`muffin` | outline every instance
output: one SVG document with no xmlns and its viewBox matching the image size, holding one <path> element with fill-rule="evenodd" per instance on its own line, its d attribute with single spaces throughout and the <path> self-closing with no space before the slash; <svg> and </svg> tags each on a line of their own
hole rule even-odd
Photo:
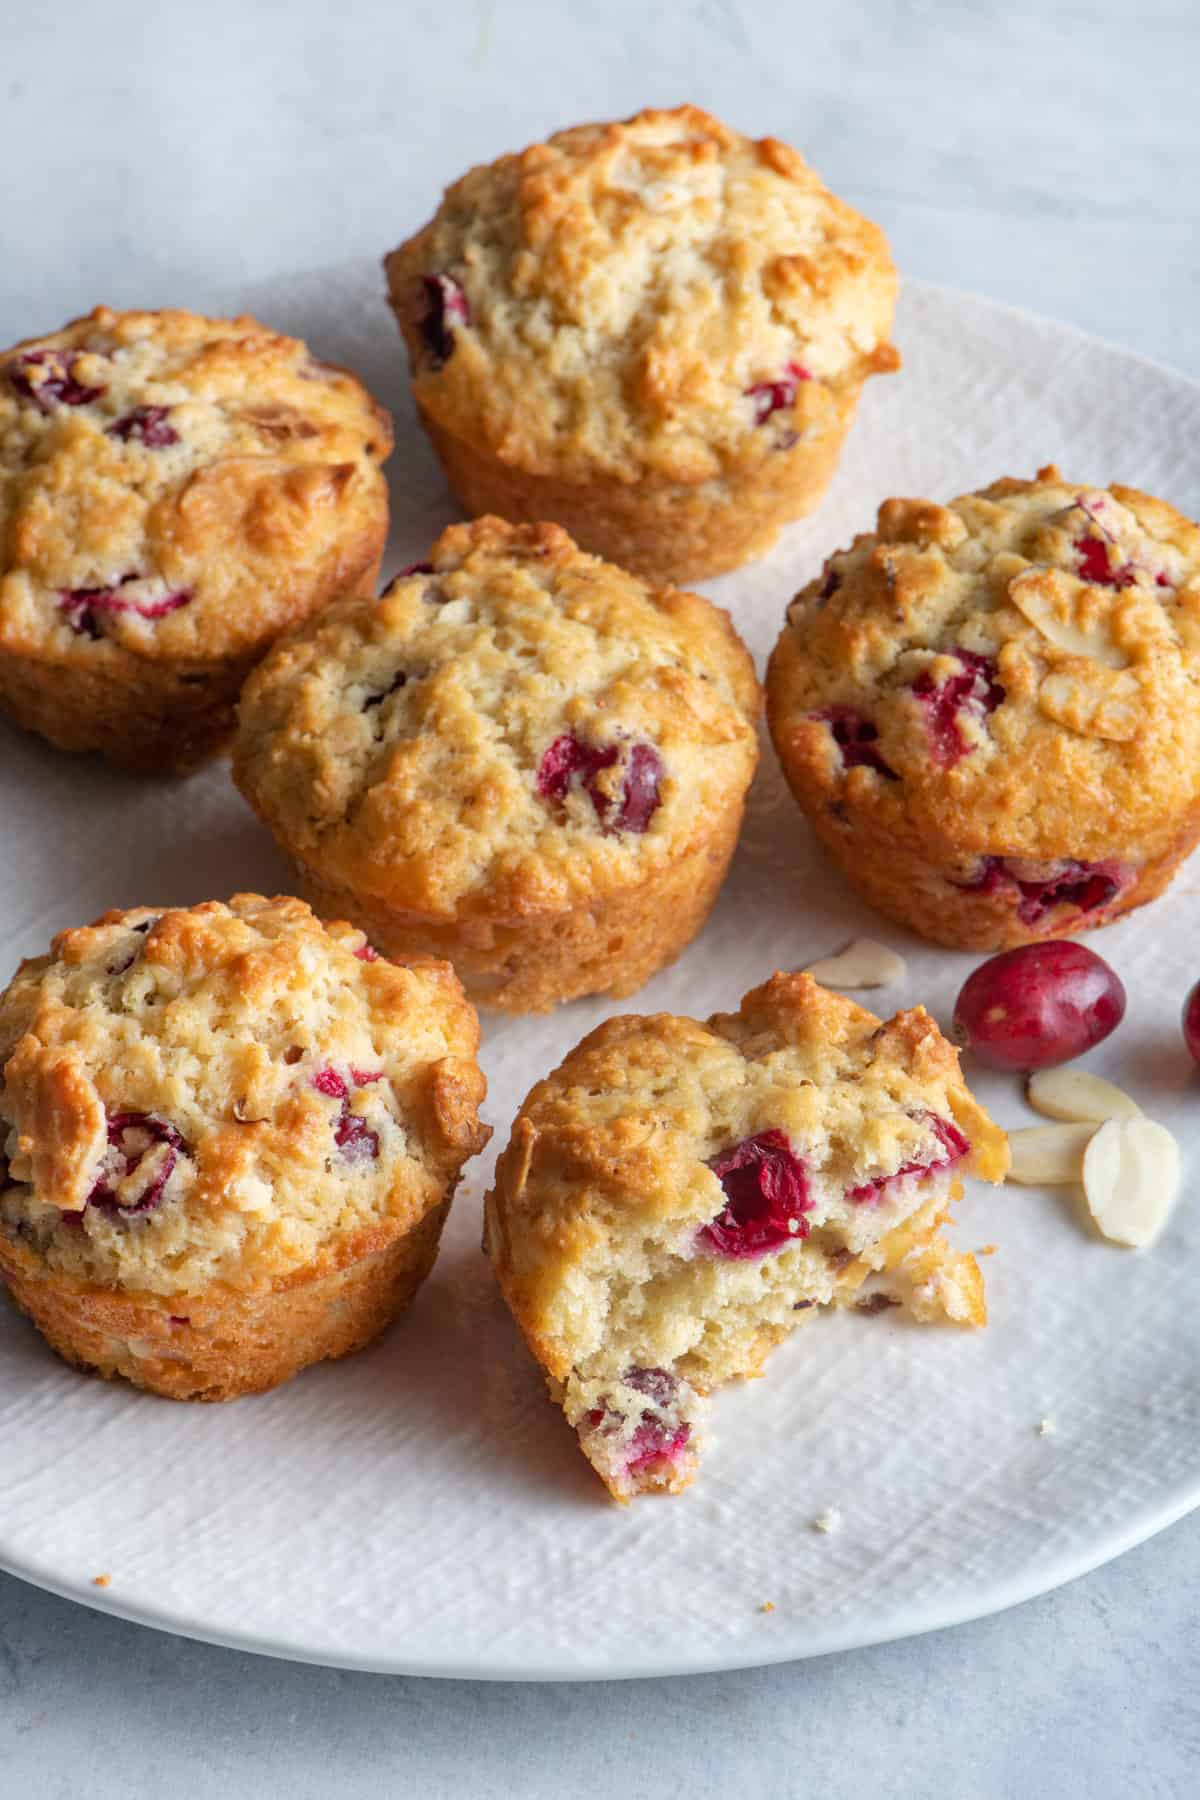
<svg viewBox="0 0 1200 1800">
<path fill-rule="evenodd" d="M 523 1102 L 486 1203 L 486 1244 L 506 1302 L 589 1461 L 616 1499 L 686 1486 L 696 1471 L 705 1395 L 721 1382 L 756 1374 L 769 1351 L 819 1306 L 856 1304 L 871 1312 L 901 1298 L 919 1318 L 982 1326 L 987 1313 L 976 1259 L 948 1248 L 939 1231 L 965 1171 L 998 1182 L 1008 1167 L 1007 1141 L 963 1086 L 957 1054 L 921 1007 L 886 1022 L 803 974 L 778 974 L 746 995 L 737 1012 L 701 1022 L 669 1015 L 613 1017 L 587 1036 Z"/>
<path fill-rule="evenodd" d="M 217 750 L 232 730 L 234 701 L 247 671 L 280 633 L 332 599 L 373 589 L 388 529 L 387 490 L 381 466 L 391 447 L 391 422 L 352 375 L 314 360 L 304 344 L 248 318 L 212 320 L 181 311 L 119 313 L 101 307 L 62 330 L 0 353 L 0 708 L 63 750 L 100 752 L 115 764 L 142 771 L 184 771 Z"/>
<path fill-rule="evenodd" d="M 685 582 L 716 575 L 766 551 L 783 524 L 814 510 L 831 477 L 866 378 L 899 366 L 890 338 L 896 277 L 882 232 L 831 194 L 793 149 L 773 139 L 749 140 L 694 106 L 577 128 L 470 172 L 448 190 L 433 221 L 385 259 L 391 302 L 407 345 L 417 408 L 451 484 L 469 515 L 493 512 L 515 521 L 557 520 L 584 546 L 655 581 Z"/>
<path fill-rule="evenodd" d="M 757 756 L 759 692 L 750 658 L 725 613 L 694 594 L 655 588 L 579 550 L 557 525 L 514 526 L 489 517 L 445 531 L 426 562 L 402 574 L 383 596 L 335 606 L 271 654 L 246 686 L 234 752 L 234 778 L 296 865 L 304 889 L 321 915 L 350 917 L 387 954 L 430 954 L 451 959 L 472 999 L 507 1012 L 546 1010 L 559 1000 L 596 992 L 632 993 L 695 936 L 709 912 L 732 854 Z"/>
<path fill-rule="evenodd" d="M 477 1019 L 447 966 L 393 967 L 345 923 L 323 927 L 299 900 L 243 895 L 186 909 L 115 911 L 55 938 L 49 954 L 25 962 L 0 1000 L 0 1270 L 17 1304 L 68 1362 L 174 1399 L 221 1400 L 273 1387 L 317 1360 L 348 1354 L 370 1342 L 409 1302 L 429 1271 L 461 1166 L 491 1135 L 476 1113 L 486 1085 L 476 1062 Z"/>
<path fill-rule="evenodd" d="M 1130 488 L 1092 489 L 1069 483 L 1050 465 L 1033 482 L 1005 480 L 946 505 L 892 498 L 879 508 L 877 533 L 860 537 L 793 601 L 768 671 L 770 729 L 790 787 L 822 844 L 870 905 L 944 946 L 997 950 L 1104 925 L 1159 895 L 1200 834 L 1200 530 L 1167 504 Z"/>
</svg>

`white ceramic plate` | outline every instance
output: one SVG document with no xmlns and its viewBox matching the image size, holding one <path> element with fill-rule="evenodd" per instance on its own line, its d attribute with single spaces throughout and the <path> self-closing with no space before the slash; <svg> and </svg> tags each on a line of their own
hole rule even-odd
<svg viewBox="0 0 1200 1800">
<path fill-rule="evenodd" d="M 1096 941 L 1127 982 L 1130 1012 L 1116 1039 L 1091 1058 L 1182 1137 L 1188 1178 L 1171 1227 L 1151 1254 L 1134 1255 L 1096 1241 L 1063 1193 L 978 1189 L 961 1207 L 960 1242 L 997 1247 L 985 1265 L 993 1322 L 982 1335 L 913 1327 L 897 1315 L 817 1319 L 774 1356 L 765 1380 L 718 1396 L 714 1444 L 692 1491 L 619 1509 L 602 1494 L 518 1342 L 478 1249 L 480 1204 L 492 1156 L 470 1167 L 435 1273 L 410 1312 L 376 1349 L 263 1397 L 215 1408 L 172 1405 L 69 1372 L 14 1313 L 0 1309 L 0 1565 L 39 1584 L 139 1621 L 272 1654 L 385 1671 L 501 1678 L 609 1677 L 720 1669 L 816 1654 L 966 1620 L 1041 1592 L 1108 1559 L 1200 1503 L 1200 1211 L 1191 1194 L 1200 1142 L 1197 1086 L 1176 1025 L 1184 988 L 1200 971 L 1195 863 L 1161 902 Z M 901 307 L 902 376 L 873 385 L 834 488 L 818 518 L 792 530 L 769 559 L 712 586 L 763 659 L 792 592 L 893 493 L 948 496 L 1053 459 L 1082 484 L 1123 478 L 1200 513 L 1200 386 L 1051 324 L 913 283 Z M 287 870 L 218 767 L 180 786 L 128 780 L 2 728 L 5 855 L 0 870 L 0 963 L 42 948 L 51 932 L 115 904 L 184 902 L 287 885 Z M 864 932 L 885 937 L 908 957 L 907 980 L 877 1004 L 924 1002 L 945 1022 L 972 958 L 926 947 L 877 921 L 821 863 L 767 753 L 730 883 L 703 938 L 633 1004 L 706 1016 L 777 967 L 796 967 Z M 395 560 L 415 560 L 450 513 L 440 479 L 411 422 L 397 342 L 371 268 L 355 267 L 195 303 L 248 305 L 361 371 L 397 413 Z M 525 1089 L 612 1007 L 586 1002 L 547 1019 L 487 1024 L 484 1050 L 497 1150 Z M 1015 1079 L 977 1081 L 1002 1123 L 1029 1122 Z M 835 1506 L 842 1529 L 826 1536 L 811 1521 Z"/>
</svg>

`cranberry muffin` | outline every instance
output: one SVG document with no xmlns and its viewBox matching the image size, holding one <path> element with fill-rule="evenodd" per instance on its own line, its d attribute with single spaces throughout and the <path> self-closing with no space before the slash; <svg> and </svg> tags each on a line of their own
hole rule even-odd
<svg viewBox="0 0 1200 1800">
<path fill-rule="evenodd" d="M 997 950 L 1104 925 L 1160 894 L 1200 833 L 1200 530 L 1163 501 L 1119 485 L 1103 491 L 1073 484 L 1048 465 L 1031 481 L 1005 480 L 948 504 L 890 498 L 879 509 L 877 530 L 829 559 L 822 574 L 794 599 L 768 671 L 770 729 L 791 790 L 824 847 L 873 907 L 928 938 L 951 947 Z"/>
<path fill-rule="evenodd" d="M 367 1344 L 407 1305 L 430 1269 L 461 1165 L 487 1141 L 476 1110 L 486 1088 L 476 1061 L 478 1022 L 448 966 L 397 967 L 379 958 L 349 924 L 322 926 L 300 900 L 242 895 L 185 909 L 117 911 L 55 938 L 49 954 L 25 962 L 0 1001 L 0 1278 L 54 1349 L 73 1364 L 175 1399 L 222 1400 L 273 1387 L 319 1359 L 342 1356 Z"/>
<path fill-rule="evenodd" d="M 692 939 L 708 914 L 732 854 L 757 756 L 759 692 L 750 658 L 724 612 L 694 594 L 656 588 L 579 550 L 557 525 L 514 526 L 487 518 L 445 531 L 424 563 L 402 574 L 383 596 L 335 606 L 273 652 L 246 685 L 234 753 L 234 773 L 242 791 L 297 865 L 304 890 L 322 915 L 349 917 L 389 954 L 429 953 L 451 959 L 473 1000 L 507 1011 L 545 1010 L 561 1000 L 595 992 L 631 993 Z"/>
<path fill-rule="evenodd" d="M 143 771 L 184 771 L 217 750 L 232 730 L 234 701 L 247 671 L 280 633 L 332 599 L 374 587 L 388 526 L 387 490 L 381 466 L 391 449 L 391 422 L 352 375 L 313 360 L 305 345 L 248 318 L 215 321 L 180 311 L 119 313 L 101 307 L 63 329 L 0 353 L 0 704 L 16 722 L 70 751 L 99 751 L 116 764 Z"/>
<path fill-rule="evenodd" d="M 704 1410 L 702 1396 L 726 1380 L 756 1374 L 767 1353 L 818 1307 L 859 1303 L 869 1311 L 901 1298 L 919 1318 L 982 1326 L 986 1319 L 982 1281 L 974 1257 L 950 1250 L 939 1233 L 965 1172 L 999 1182 L 1009 1166 L 1006 1138 L 966 1091 L 955 1051 L 921 1007 L 886 1022 L 803 974 L 778 974 L 745 996 L 737 1012 L 700 1022 L 670 1015 L 613 1017 L 587 1036 L 523 1102 L 486 1203 L 486 1243 L 504 1298 L 589 1461 L 616 1498 L 687 1485 L 695 1472 Z"/>
<path fill-rule="evenodd" d="M 515 521 L 557 520 L 584 546 L 655 581 L 687 582 L 719 574 L 763 553 L 785 523 L 813 510 L 830 480 L 866 378 L 899 366 L 889 339 L 897 282 L 883 233 L 827 190 L 795 150 L 773 139 L 750 140 L 694 106 L 573 129 L 468 173 L 448 190 L 433 221 L 385 259 L 391 302 L 407 345 L 417 408 L 449 480 L 469 514 L 494 512 Z"/>
</svg>

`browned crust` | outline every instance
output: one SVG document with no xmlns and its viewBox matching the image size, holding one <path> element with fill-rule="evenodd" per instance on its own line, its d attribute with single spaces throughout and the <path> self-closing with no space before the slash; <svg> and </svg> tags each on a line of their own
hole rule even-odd
<svg viewBox="0 0 1200 1800">
<path fill-rule="evenodd" d="M 57 662 L 39 654 L 0 653 L 0 707 L 18 727 L 40 734 L 58 749 L 78 753 L 97 752 L 113 765 L 141 774 L 183 775 L 218 754 L 233 736 L 238 696 L 247 677 L 282 632 L 277 624 L 256 643 L 251 654 L 208 663 L 138 658 L 123 650 L 95 664 Z M 304 604 L 297 604 L 290 622 L 293 626 L 335 601 L 375 592 L 389 524 L 384 495 L 378 510 L 354 541 L 341 544 L 336 558 L 320 580 L 308 585 Z"/>
<path fill-rule="evenodd" d="M 1014 889 L 985 892 L 968 887 L 977 857 L 929 834 L 896 833 L 881 822 L 870 772 L 854 770 L 839 790 L 828 784 L 814 763 L 806 731 L 789 731 L 773 712 L 768 688 L 768 711 L 774 742 L 788 785 L 823 848 L 855 889 L 880 913 L 935 943 L 951 948 L 994 952 L 1102 928 L 1160 896 L 1200 839 L 1200 800 L 1185 813 L 1167 847 L 1141 864 L 1134 880 L 1107 905 L 1084 914 L 1070 907 L 1053 907 L 1033 926 L 1018 918 L 1019 893 Z M 1117 847 L 1113 859 L 1126 861 Z"/>
<path fill-rule="evenodd" d="M 328 1261 L 281 1279 L 263 1292 L 237 1293 L 225 1288 L 207 1296 L 170 1298 L 122 1293 L 40 1271 L 34 1259 L 0 1236 L 0 1275 L 7 1280 L 12 1298 L 60 1356 L 73 1365 L 171 1399 L 222 1401 L 276 1387 L 313 1363 L 350 1354 L 372 1342 L 410 1303 L 433 1265 L 450 1203 L 449 1195 L 408 1231 L 364 1233 L 332 1267 Z"/>
<path fill-rule="evenodd" d="M 862 383 L 831 392 L 826 422 L 789 449 L 728 472 L 723 479 L 698 485 L 650 477 L 634 484 L 600 479 L 583 484 L 521 469 L 451 433 L 420 408 L 421 421 L 466 515 L 495 514 L 518 523 L 555 519 L 582 548 L 617 563 L 650 582 L 681 584 L 712 578 L 766 553 L 784 526 L 816 510 L 830 482 L 855 413 Z"/>
<path fill-rule="evenodd" d="M 377 949 L 392 957 L 430 956 L 451 961 L 469 999 L 479 1007 L 507 1013 L 544 1012 L 564 1001 L 591 994 L 631 995 L 684 950 L 702 928 L 717 897 L 737 841 L 744 806 L 740 796 L 699 843 L 660 872 L 635 886 L 571 909 L 503 919 L 469 918 L 448 924 L 396 909 L 374 896 L 359 896 L 298 864 L 299 886 L 319 917 L 347 919 L 364 931 Z"/>
</svg>

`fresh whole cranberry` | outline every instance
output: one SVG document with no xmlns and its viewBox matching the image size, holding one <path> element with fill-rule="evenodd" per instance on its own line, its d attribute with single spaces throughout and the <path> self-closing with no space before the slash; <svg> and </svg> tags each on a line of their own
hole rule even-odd
<svg viewBox="0 0 1200 1800">
<path fill-rule="evenodd" d="M 962 672 L 937 684 L 928 670 L 922 673 L 912 685 L 913 692 L 926 709 L 931 761 L 938 767 L 951 768 L 974 747 L 962 731 L 960 718 L 965 708 L 985 717 L 995 710 L 1005 698 L 1005 690 L 996 678 L 996 664 L 993 658 L 956 647 L 950 653 L 962 666 Z"/>
<path fill-rule="evenodd" d="M 442 366 L 454 352 L 456 326 L 469 326 L 471 317 L 469 303 L 462 287 L 453 277 L 443 274 L 423 277 L 426 308 L 418 327 L 436 368 Z"/>
<path fill-rule="evenodd" d="M 1108 1037 L 1120 1023 L 1126 1010 L 1126 991 L 1117 973 L 1096 953 L 1072 940 L 1050 940 L 1001 953 L 982 964 L 968 977 L 956 1001 L 953 1030 L 956 1040 L 990 1067 L 1012 1071 L 1030 1071 L 1069 1062 Z"/>
<path fill-rule="evenodd" d="M 1183 1033 L 1188 1050 L 1196 1062 L 1200 1064 L 1200 982 L 1197 982 L 1189 992 L 1183 1009 L 1182 1022 Z"/>
<path fill-rule="evenodd" d="M 924 1113 L 924 1119 L 936 1138 L 944 1153 L 929 1160 L 914 1160 L 905 1164 L 890 1176 L 876 1178 L 847 1190 L 847 1198 L 857 1204 L 869 1203 L 886 1196 L 892 1185 L 914 1175 L 925 1177 L 953 1166 L 969 1152 L 970 1142 L 955 1124 L 932 1113 Z"/>
<path fill-rule="evenodd" d="M 793 360 L 785 364 L 783 373 L 778 379 L 756 383 L 745 390 L 745 395 L 754 402 L 756 426 L 762 425 L 777 411 L 789 408 L 794 404 L 799 385 L 812 379 L 810 372 L 798 362 Z"/>
<path fill-rule="evenodd" d="M 166 406 L 138 405 L 107 428 L 107 434 L 125 442 L 138 441 L 148 448 L 165 448 L 179 443 L 179 435 L 167 421 L 171 409 Z"/>
<path fill-rule="evenodd" d="M 149 1213 L 157 1208 L 180 1156 L 188 1153 L 187 1144 L 179 1132 L 167 1122 L 141 1111 L 110 1115 L 107 1126 L 107 1142 L 116 1155 L 112 1160 L 118 1167 L 105 1169 L 88 1196 L 85 1207 L 94 1206 L 114 1219 Z M 118 1199 L 114 1184 L 127 1181 L 156 1144 L 164 1144 L 167 1148 L 148 1184 L 134 1202 Z"/>
<path fill-rule="evenodd" d="M 726 1257 L 744 1259 L 757 1257 L 807 1236 L 810 1227 L 804 1215 L 811 1209 L 805 1166 L 781 1130 L 770 1129 L 738 1143 L 707 1162 L 720 1181 L 727 1200 L 721 1212 L 697 1234 L 704 1248 Z"/>
<path fill-rule="evenodd" d="M 605 832 L 626 831 L 643 834 L 661 802 L 662 760 L 654 746 L 635 742 L 629 749 L 621 801 L 610 822 L 611 796 L 599 785 L 598 775 L 618 762 L 622 751 L 620 745 L 591 746 L 572 733 L 564 733 L 552 742 L 543 755 L 536 775 L 537 791 L 543 798 L 562 805 L 574 780 L 578 779 L 591 801 Z"/>
<path fill-rule="evenodd" d="M 877 727 L 854 708 L 843 705 L 836 705 L 814 714 L 815 718 L 829 724 L 834 741 L 840 750 L 845 767 L 864 766 L 872 769 L 887 779 L 894 780 L 900 779 L 884 759 L 878 746 L 879 732 Z"/>
<path fill-rule="evenodd" d="M 100 398 L 106 390 L 102 387 L 88 387 L 74 378 L 74 370 L 79 358 L 79 352 L 56 349 L 46 349 L 27 352 L 7 366 L 11 386 L 21 397 L 32 401 L 42 413 L 49 413 L 53 405 L 76 406 L 88 404 Z M 35 379 L 34 371 L 46 370 L 40 381 Z"/>
</svg>

